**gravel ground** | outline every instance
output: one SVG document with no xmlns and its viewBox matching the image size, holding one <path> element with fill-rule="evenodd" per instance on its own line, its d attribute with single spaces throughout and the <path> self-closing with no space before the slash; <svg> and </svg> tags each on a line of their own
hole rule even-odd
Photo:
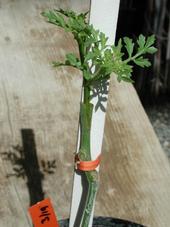
<svg viewBox="0 0 170 227">
<path fill-rule="evenodd" d="M 163 149 L 166 153 L 170 161 L 170 102 L 164 104 L 151 107 L 146 107 L 145 109 L 151 122 L 158 137 L 163 148 Z"/>
</svg>

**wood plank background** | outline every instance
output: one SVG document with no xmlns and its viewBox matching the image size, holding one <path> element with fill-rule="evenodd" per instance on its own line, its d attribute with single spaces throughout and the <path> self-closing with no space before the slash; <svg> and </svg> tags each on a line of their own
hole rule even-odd
<svg viewBox="0 0 170 227">
<path fill-rule="evenodd" d="M 50 61 L 57 59 L 63 60 L 66 52 L 77 52 L 77 47 L 71 35 L 65 33 L 60 29 L 46 23 L 40 14 L 44 9 L 55 8 L 71 8 L 84 11 L 89 10 L 90 1 L 74 1 L 16 0 L 0 0 L 0 29 L 1 33 L 0 40 L 0 129 L 0 194 L 1 198 L 0 217 L 0 226 L 13 227 L 32 226 L 27 210 L 30 204 L 37 199 L 44 196 L 52 199 L 57 214 L 59 219 L 69 217 L 69 212 L 73 173 L 73 157 L 76 146 L 80 96 L 81 90 L 81 74 L 77 71 L 69 68 L 51 69 Z M 167 158 L 163 152 L 147 117 L 132 86 L 124 83 L 119 84 L 113 77 L 111 82 L 103 148 L 103 157 L 101 167 L 101 182 L 96 204 L 95 214 L 127 219 L 153 227 L 169 227 L 170 219 L 170 168 Z M 55 166 L 51 172 L 48 162 L 56 161 Z M 30 177 L 35 176 L 35 181 Z"/>
</svg>

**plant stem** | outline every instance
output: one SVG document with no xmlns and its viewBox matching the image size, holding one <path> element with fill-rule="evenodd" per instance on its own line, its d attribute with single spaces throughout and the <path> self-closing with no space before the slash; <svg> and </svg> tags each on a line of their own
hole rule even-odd
<svg viewBox="0 0 170 227">
<path fill-rule="evenodd" d="M 80 160 L 87 161 L 91 160 L 90 139 L 91 125 L 93 109 L 93 104 L 90 103 L 90 89 L 86 84 L 84 80 L 84 99 L 82 103 L 81 102 L 80 113 L 80 126 L 81 130 L 80 147 L 79 153 L 78 153 Z M 98 172 L 94 170 L 92 171 L 86 171 L 85 174 L 88 184 L 88 191 L 84 208 L 83 214 L 81 218 L 81 222 L 80 226 L 83 227 L 88 227 L 94 202 L 98 187 Z"/>
<path fill-rule="evenodd" d="M 86 178 L 87 176 L 88 186 L 88 195 L 87 193 L 86 203 L 84 209 L 83 215 L 81 221 L 81 227 L 88 227 L 93 207 L 93 206 L 95 199 L 98 188 L 98 174 L 96 170 L 93 171 L 85 172 Z"/>
<path fill-rule="evenodd" d="M 134 60 L 144 53 L 144 50 L 143 50 L 139 52 L 132 57 L 129 58 L 123 61 L 125 63 L 127 63 Z"/>
<path fill-rule="evenodd" d="M 80 107 L 80 128 L 81 132 L 80 141 L 80 149 L 78 154 L 81 161 L 90 161 L 91 159 L 91 149 L 90 147 L 91 143 L 90 139 L 91 127 L 93 108 L 93 104 L 90 103 L 90 87 L 87 81 L 84 78 L 83 83 L 84 92 L 83 101 Z M 94 202 L 98 187 L 98 172 L 94 170 L 95 171 L 87 171 L 85 172 L 85 176 L 87 180 L 88 186 L 88 190 L 85 204 L 83 212 L 81 219 L 80 227 L 88 227 L 93 207 Z M 83 43 L 79 40 L 77 40 L 78 42 L 80 57 L 82 65 L 84 61 L 85 51 Z"/>
</svg>

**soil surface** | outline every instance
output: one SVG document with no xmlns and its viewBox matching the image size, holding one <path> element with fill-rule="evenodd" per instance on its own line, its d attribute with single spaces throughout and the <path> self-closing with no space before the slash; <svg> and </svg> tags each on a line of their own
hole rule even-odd
<svg viewBox="0 0 170 227">
<path fill-rule="evenodd" d="M 130 222 L 125 220 L 118 219 L 107 217 L 94 217 L 93 222 L 93 227 L 145 227 L 145 226 L 135 223 Z M 59 221 L 59 223 L 60 227 L 68 227 L 69 225 L 69 220 L 67 219 L 68 220 L 63 220 Z"/>
<path fill-rule="evenodd" d="M 157 135 L 159 139 L 163 149 L 166 153 L 170 161 L 170 102 L 165 102 L 167 103 L 164 103 L 150 107 L 146 107 L 145 109 L 152 124 Z"/>
</svg>

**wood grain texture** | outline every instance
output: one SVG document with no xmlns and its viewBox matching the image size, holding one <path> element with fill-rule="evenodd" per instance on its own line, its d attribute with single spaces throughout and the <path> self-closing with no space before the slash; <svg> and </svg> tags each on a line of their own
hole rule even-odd
<svg viewBox="0 0 170 227">
<path fill-rule="evenodd" d="M 153 130 L 153 129 L 143 109 L 135 91 L 132 86 L 124 83 L 118 83 L 112 78 L 110 86 L 110 90 L 105 128 L 105 133 L 103 147 L 103 157 L 100 171 L 101 175 L 101 183 L 98 195 L 96 209 L 96 213 L 132 220 L 147 226 L 160 226 L 168 227 L 170 222 L 169 211 L 170 213 L 170 171 L 168 159 L 163 152 Z M 102 204 L 105 204 L 105 209 L 101 210 Z"/>
<path fill-rule="evenodd" d="M 56 160 L 56 165 L 55 174 L 45 175 L 45 179 L 42 182 L 45 196 L 51 197 L 57 212 L 59 219 L 69 217 L 70 202 L 73 173 L 73 167 L 74 153 L 76 145 L 78 120 L 79 116 L 79 106 L 82 80 L 79 72 L 69 68 L 62 68 L 56 71 L 51 67 L 50 62 L 56 59 L 64 59 L 66 52 L 77 52 L 76 45 L 71 35 L 66 34 L 61 30 L 46 22 L 40 14 L 45 9 L 62 7 L 71 8 L 71 1 L 25 1 L 21 0 L 17 1 L 0 1 L 0 15 L 3 20 L 0 24 L 1 35 L 0 40 L 1 51 L 0 52 L 0 104 L 1 108 L 0 115 L 0 150 L 1 154 L 13 150 L 12 147 L 18 145 L 23 146 L 23 142 L 21 138 L 21 129 L 30 129 L 34 131 L 37 154 L 40 166 L 41 160 Z M 0 188 L 2 201 L 1 200 L 0 221 L 0 226 L 16 227 L 31 226 L 27 211 L 30 201 L 27 185 L 27 178 L 25 179 L 14 177 L 6 178 L 6 175 L 13 173 L 13 166 L 10 161 L 3 160 L 5 156 L 1 155 L 1 169 L 0 174 L 1 184 Z M 88 1 L 84 1 L 84 5 L 87 5 Z M 31 159 L 28 165 L 32 166 Z"/>
<path fill-rule="evenodd" d="M 17 0 L 0 0 L 0 14 L 1 18 L 0 29 L 1 33 L 0 40 L 0 117 L 0 184 L 1 207 L 0 212 L 0 226 L 13 227 L 32 226 L 27 211 L 30 201 L 27 185 L 28 178 L 23 179 L 19 177 L 5 177 L 14 172 L 10 160 L 4 160 L 2 153 L 13 150 L 12 146 L 20 145 L 22 147 L 21 129 L 31 129 L 35 136 L 36 150 L 40 169 L 42 173 L 41 160 L 56 160 L 55 174 L 46 174 L 42 184 L 45 195 L 51 198 L 59 219 L 68 217 L 69 213 L 73 171 L 73 153 L 76 147 L 77 132 L 81 86 L 81 76 L 79 72 L 70 68 L 52 69 L 49 63 L 57 58 L 63 60 L 66 52 L 77 52 L 76 45 L 71 35 L 66 34 L 60 29 L 46 23 L 39 13 L 45 9 L 63 7 L 69 8 L 76 7 L 80 12 L 82 8 L 85 12 L 89 7 L 89 1 L 52 1 L 39 0 L 35 1 Z M 96 204 L 96 215 L 103 215 L 124 218 L 145 224 L 152 227 L 169 227 L 170 219 L 170 169 L 169 164 L 161 148 L 153 130 L 132 86 L 123 83 L 119 84 L 112 79 L 110 91 L 103 148 L 103 156 L 101 168 L 101 184 Z"/>
</svg>

